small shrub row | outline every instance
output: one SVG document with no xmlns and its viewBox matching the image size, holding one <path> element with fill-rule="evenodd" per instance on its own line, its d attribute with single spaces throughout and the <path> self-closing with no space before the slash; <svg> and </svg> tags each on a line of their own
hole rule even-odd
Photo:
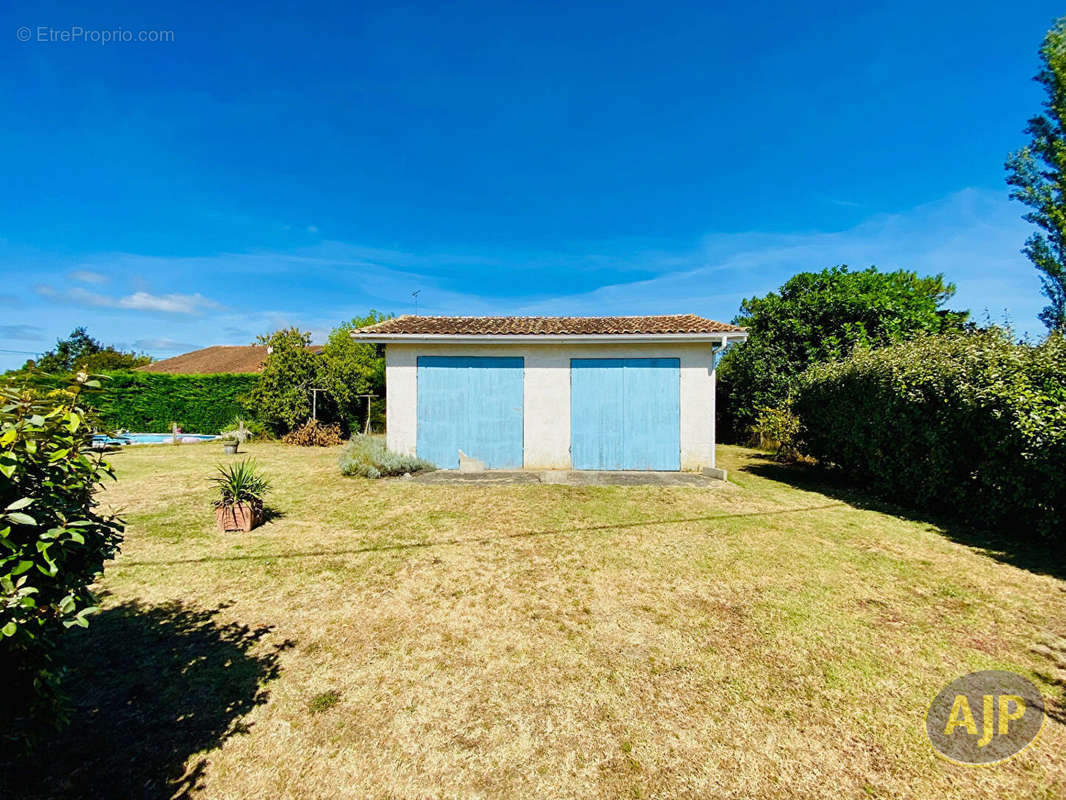
<svg viewBox="0 0 1066 800">
<path fill-rule="evenodd" d="M 378 437 L 355 434 L 350 440 L 343 450 L 339 460 L 341 470 L 344 475 L 371 478 L 400 475 L 435 470 L 435 465 L 418 457 L 396 453 L 388 450 L 384 442 Z"/>
<path fill-rule="evenodd" d="M 291 445 L 328 447 L 342 444 L 342 438 L 339 424 L 324 424 L 315 420 L 310 420 L 291 431 L 282 438 L 283 443 Z"/>
<path fill-rule="evenodd" d="M 1038 346 L 1013 343 L 1004 331 L 994 330 L 971 334 L 928 336 L 876 350 L 859 350 L 845 360 L 813 367 L 800 378 L 792 403 L 801 423 L 804 452 L 841 469 L 885 495 L 912 507 L 952 514 L 975 525 L 1016 531 L 1031 530 L 1062 540 L 1066 513 L 1066 339 L 1055 334 Z"/>
</svg>

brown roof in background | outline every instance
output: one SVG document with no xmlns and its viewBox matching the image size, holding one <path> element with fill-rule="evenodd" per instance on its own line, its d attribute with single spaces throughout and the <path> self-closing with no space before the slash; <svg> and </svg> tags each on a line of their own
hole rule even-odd
<svg viewBox="0 0 1066 800">
<path fill-rule="evenodd" d="M 677 315 L 612 317 L 454 317 L 406 315 L 358 329 L 356 333 L 391 334 L 517 335 L 693 334 L 743 332 L 743 328 L 689 314 Z"/>
<path fill-rule="evenodd" d="M 261 371 L 267 355 L 267 347 L 263 345 L 248 345 L 246 346 L 212 346 L 170 358 L 161 360 L 139 368 L 139 371 L 172 374 L 210 374 L 257 373 Z M 313 345 L 308 348 L 316 353 L 321 351 L 321 346 Z"/>
</svg>

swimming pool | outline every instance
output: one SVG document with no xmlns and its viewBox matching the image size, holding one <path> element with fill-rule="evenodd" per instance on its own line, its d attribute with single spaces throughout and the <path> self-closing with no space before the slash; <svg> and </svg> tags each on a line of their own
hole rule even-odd
<svg viewBox="0 0 1066 800">
<path fill-rule="evenodd" d="M 124 433 L 113 437 L 96 433 L 93 438 L 93 445 L 118 445 L 164 443 L 173 443 L 173 434 L 167 433 Z M 182 443 L 190 443 L 217 439 L 216 435 L 178 433 L 178 441 Z"/>
</svg>

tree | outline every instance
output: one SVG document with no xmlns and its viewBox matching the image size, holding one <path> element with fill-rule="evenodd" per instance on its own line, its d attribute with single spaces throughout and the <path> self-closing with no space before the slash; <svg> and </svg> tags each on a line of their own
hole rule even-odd
<svg viewBox="0 0 1066 800">
<path fill-rule="evenodd" d="M 147 354 L 121 351 L 109 345 L 77 362 L 75 366 L 79 369 L 83 368 L 90 373 L 112 372 L 133 369 L 152 363 L 152 357 Z"/>
<path fill-rule="evenodd" d="M 1046 35 L 1040 50 L 1042 68 L 1034 79 L 1046 89 L 1047 97 L 1043 105 L 1046 113 L 1031 118 L 1024 132 L 1032 138 L 1029 144 L 1008 156 L 1006 163 L 1008 185 L 1014 187 L 1009 196 L 1032 209 L 1022 217 L 1044 231 L 1031 234 L 1022 250 L 1040 273 L 1043 293 L 1051 301 L 1038 316 L 1050 330 L 1066 331 L 1066 18 L 1060 18 Z"/>
<path fill-rule="evenodd" d="M 910 271 L 879 272 L 874 266 L 862 271 L 851 271 L 845 265 L 816 272 L 799 273 L 785 282 L 779 291 L 744 300 L 734 323 L 748 328 L 749 340 L 728 350 L 719 367 L 719 422 L 723 435 L 744 435 L 755 421 L 761 408 L 778 407 L 787 396 L 797 376 L 811 364 L 842 358 L 858 346 L 875 347 L 909 338 L 921 332 L 935 333 L 963 327 L 968 313 L 942 310 L 942 306 L 952 297 L 956 288 L 940 275 L 921 277 Z"/>
<path fill-rule="evenodd" d="M 84 325 L 74 329 L 66 339 L 57 340 L 55 348 L 46 352 L 36 361 L 27 361 L 23 368 L 28 369 L 34 367 L 43 371 L 53 373 L 70 373 L 82 369 L 91 373 L 130 369 L 150 363 L 152 359 L 148 355 L 122 351 L 110 345 L 105 346 L 88 334 Z"/>
<path fill-rule="evenodd" d="M 330 396 L 336 406 L 337 412 L 346 427 L 357 430 L 366 413 L 366 403 L 357 396 L 363 394 L 373 394 L 383 399 L 385 392 L 385 366 L 383 346 L 359 342 L 352 339 L 350 334 L 353 329 L 377 323 L 391 317 L 372 309 L 365 317 L 357 317 L 343 323 L 332 331 L 322 351 L 319 362 L 319 384 Z"/>
<path fill-rule="evenodd" d="M 249 400 L 258 418 L 279 432 L 286 432 L 310 418 L 312 410 L 311 391 L 316 385 L 318 374 L 316 355 L 309 348 L 312 334 L 290 327 L 257 338 L 258 343 L 268 346 L 268 353 L 262 373 L 249 395 Z"/>
<path fill-rule="evenodd" d="M 83 325 L 75 328 L 67 338 L 57 340 L 55 348 L 42 354 L 36 362 L 36 367 L 46 372 L 59 373 L 68 373 L 72 371 L 78 361 L 101 350 L 102 346 L 99 341 L 90 336 Z M 27 362 L 27 367 L 33 366 L 33 362 Z"/>
</svg>

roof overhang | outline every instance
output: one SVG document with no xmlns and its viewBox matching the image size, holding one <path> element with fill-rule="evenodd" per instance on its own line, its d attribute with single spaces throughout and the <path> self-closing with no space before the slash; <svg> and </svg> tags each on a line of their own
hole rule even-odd
<svg viewBox="0 0 1066 800">
<path fill-rule="evenodd" d="M 544 344 L 558 343 L 579 344 L 609 344 L 702 343 L 723 345 L 746 340 L 748 336 L 747 331 L 659 334 L 401 334 L 361 333 L 353 331 L 351 337 L 359 342 L 386 344 Z"/>
</svg>

